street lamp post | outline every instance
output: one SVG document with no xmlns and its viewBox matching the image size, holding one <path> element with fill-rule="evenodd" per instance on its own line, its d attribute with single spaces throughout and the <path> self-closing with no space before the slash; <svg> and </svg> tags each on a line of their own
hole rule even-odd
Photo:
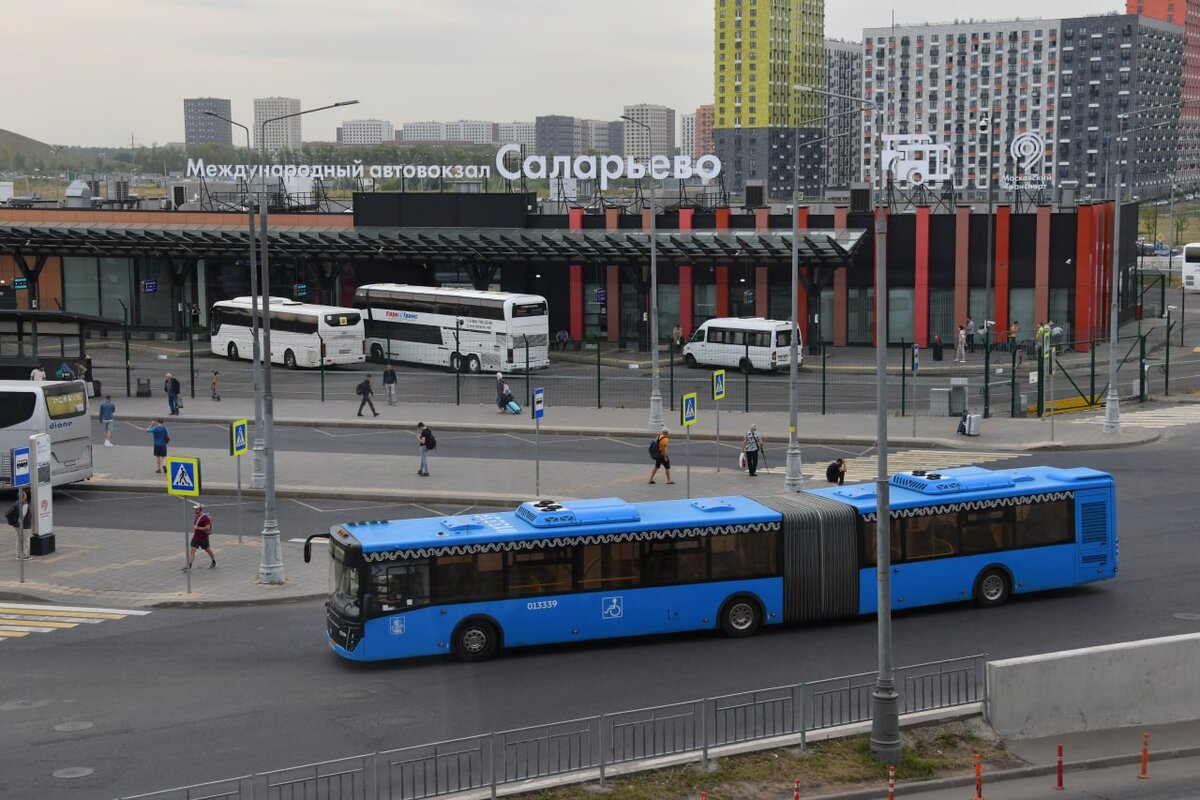
<svg viewBox="0 0 1200 800">
<path fill-rule="evenodd" d="M 263 488 L 265 484 L 265 469 L 263 456 L 265 449 L 262 395 L 261 390 L 262 372 L 259 330 L 258 273 L 256 266 L 255 202 L 250 198 L 250 187 L 247 181 L 247 197 L 249 248 L 248 268 L 250 272 L 251 305 L 252 365 L 255 417 L 254 435 L 251 449 L 252 457 L 251 488 Z M 212 111 L 204 111 L 203 114 L 222 120 L 242 129 L 246 137 L 246 151 L 248 160 L 252 152 L 249 128 Z"/>
<path fill-rule="evenodd" d="M 358 100 L 349 100 L 270 118 L 261 122 L 260 135 L 263 192 L 260 201 L 260 265 L 261 275 L 260 286 L 263 296 L 262 333 L 264 359 L 262 393 L 264 443 L 264 521 L 261 536 L 259 583 L 278 584 L 285 582 L 279 531 L 275 507 L 275 481 L 273 435 L 273 395 L 272 388 L 268 227 L 268 202 L 265 177 L 267 162 L 267 152 L 264 129 L 271 123 L 319 111 L 356 104 Z"/>
<path fill-rule="evenodd" d="M 896 688 L 892 649 L 890 535 L 890 506 L 888 477 L 887 352 L 888 323 L 886 254 L 887 250 L 887 216 L 880 200 L 884 175 L 882 148 L 876 145 L 879 158 L 879 190 L 876 194 L 875 211 L 875 280 L 877 444 L 876 510 L 877 647 L 878 661 L 877 678 L 871 697 L 872 731 L 870 741 L 872 755 L 883 763 L 899 764 L 902 753 L 899 725 L 899 696 Z M 876 136 L 879 128 L 879 105 L 866 99 L 805 87 L 798 87 L 815 94 L 852 101 L 874 112 Z"/>
<path fill-rule="evenodd" d="M 651 288 L 649 302 L 652 378 L 649 415 L 649 429 L 658 432 L 663 426 L 663 402 L 661 392 L 660 370 L 658 346 L 657 257 L 657 243 L 656 220 L 657 213 L 656 194 L 653 171 L 653 139 L 652 130 L 649 124 L 622 114 L 621 119 L 645 129 L 649 143 L 649 157 L 647 167 L 650 189 L 651 216 L 650 231 L 650 262 Z"/>
</svg>

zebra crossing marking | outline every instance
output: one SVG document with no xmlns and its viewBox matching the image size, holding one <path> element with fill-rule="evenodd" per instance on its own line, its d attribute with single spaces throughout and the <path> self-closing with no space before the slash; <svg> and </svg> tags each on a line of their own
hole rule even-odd
<svg viewBox="0 0 1200 800">
<path fill-rule="evenodd" d="M 977 464 L 1025 458 L 1031 454 L 1011 451 L 985 451 L 910 449 L 887 454 L 888 473 L 905 472 L 915 470 L 940 470 Z M 847 480 L 861 481 L 875 478 L 878 468 L 878 457 L 873 455 L 845 458 Z M 825 465 L 809 462 L 802 469 L 805 475 L 824 479 Z"/>
<path fill-rule="evenodd" d="M 81 625 L 94 624 L 118 620 L 132 616 L 146 616 L 151 611 L 16 603 L 0 603 L 0 640 L 21 638 L 33 633 L 52 633 L 56 631 L 75 628 Z"/>
<path fill-rule="evenodd" d="M 1183 405 L 1167 408 L 1143 409 L 1121 413 L 1121 423 L 1155 429 L 1180 426 L 1200 422 L 1200 404 L 1194 405 Z M 1069 420 L 1075 424 L 1105 424 L 1105 418 L 1101 415 L 1084 418 Z"/>
</svg>

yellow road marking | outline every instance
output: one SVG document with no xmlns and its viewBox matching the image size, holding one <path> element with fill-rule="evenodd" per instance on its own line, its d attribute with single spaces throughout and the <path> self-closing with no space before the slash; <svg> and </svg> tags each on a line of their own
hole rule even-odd
<svg viewBox="0 0 1200 800">
<path fill-rule="evenodd" d="M 42 609 L 33 610 L 29 607 L 20 608 L 0 605 L 0 614 L 18 614 L 22 615 L 33 614 L 45 616 L 76 617 L 98 619 L 125 619 L 126 614 L 115 613 L 80 611 L 70 611 Z"/>
<path fill-rule="evenodd" d="M 72 628 L 76 627 L 81 623 L 43 620 L 37 620 L 25 618 L 6 618 L 0 621 L 0 630 L 4 630 L 8 625 L 16 625 L 22 627 L 51 628 Z"/>
<path fill-rule="evenodd" d="M 27 636 L 29 632 L 9 631 L 0 631 L 0 639 L 9 638 L 19 638 Z"/>
</svg>

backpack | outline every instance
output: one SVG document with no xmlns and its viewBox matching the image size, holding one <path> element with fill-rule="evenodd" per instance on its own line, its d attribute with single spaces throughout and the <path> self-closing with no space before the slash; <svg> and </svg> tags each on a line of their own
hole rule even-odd
<svg viewBox="0 0 1200 800">
<path fill-rule="evenodd" d="M 425 447 L 427 451 L 431 451 L 436 450 L 437 444 L 436 440 L 431 429 L 426 427 L 423 434 L 425 439 Z"/>
<path fill-rule="evenodd" d="M 359 396 L 364 396 L 366 393 L 367 382 L 365 380 L 356 386 L 356 394 Z"/>
<path fill-rule="evenodd" d="M 826 471 L 826 477 L 828 482 L 836 483 L 839 478 L 839 468 L 837 462 L 835 461 L 829 464 Z"/>
<path fill-rule="evenodd" d="M 661 456 L 659 442 L 661 437 L 657 437 L 649 444 L 648 451 L 649 455 L 652 460 L 656 460 Z"/>
<path fill-rule="evenodd" d="M 10 526 L 17 527 L 19 526 L 20 518 L 20 502 L 18 501 L 11 506 L 6 515 L 6 520 Z"/>
</svg>

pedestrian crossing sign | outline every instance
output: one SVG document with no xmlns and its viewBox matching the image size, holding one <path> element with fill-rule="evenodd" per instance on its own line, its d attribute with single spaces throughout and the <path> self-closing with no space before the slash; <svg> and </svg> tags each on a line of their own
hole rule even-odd
<svg viewBox="0 0 1200 800">
<path fill-rule="evenodd" d="M 683 395 L 680 408 L 681 416 L 681 423 L 685 428 L 694 425 L 697 421 L 698 416 L 697 403 L 697 392 L 692 392 Z"/>
<path fill-rule="evenodd" d="M 234 456 L 241 456 L 248 452 L 248 419 L 239 419 L 230 423 L 229 455 Z"/>
<path fill-rule="evenodd" d="M 725 397 L 725 385 L 726 371 L 722 369 L 712 371 L 712 396 L 714 401 L 723 400 Z"/>
<path fill-rule="evenodd" d="M 201 492 L 201 483 L 200 462 L 199 458 L 173 457 L 166 457 L 166 472 L 168 481 L 167 488 L 169 494 L 175 496 L 199 496 Z"/>
</svg>

